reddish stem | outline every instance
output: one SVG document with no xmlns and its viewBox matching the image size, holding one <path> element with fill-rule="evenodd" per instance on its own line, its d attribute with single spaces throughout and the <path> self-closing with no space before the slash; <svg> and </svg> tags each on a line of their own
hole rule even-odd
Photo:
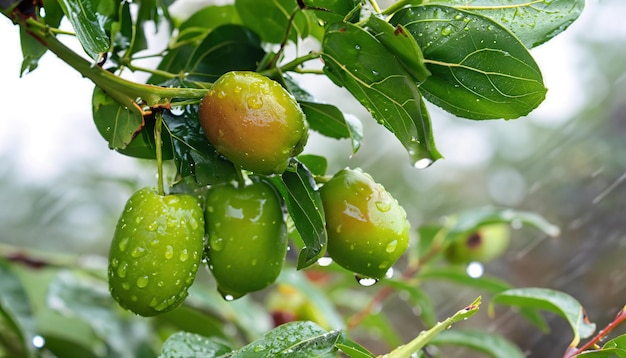
<svg viewBox="0 0 626 358">
<path fill-rule="evenodd" d="M 572 358 L 593 347 L 609 333 L 615 328 L 625 321 L 626 321 L 626 305 L 618 313 L 612 322 L 609 323 L 604 329 L 600 330 L 596 336 L 584 345 L 578 349 L 574 347 L 569 347 L 565 353 L 563 358 Z"/>
</svg>

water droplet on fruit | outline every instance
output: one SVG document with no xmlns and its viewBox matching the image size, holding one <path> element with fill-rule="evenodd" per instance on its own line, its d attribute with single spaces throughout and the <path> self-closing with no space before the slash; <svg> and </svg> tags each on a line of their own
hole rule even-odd
<svg viewBox="0 0 626 358">
<path fill-rule="evenodd" d="M 117 272 L 117 273 L 120 278 L 124 278 L 126 275 L 128 268 L 128 263 L 124 262 L 118 267 Z"/>
<path fill-rule="evenodd" d="M 158 245 L 160 241 L 157 239 L 155 239 L 151 241 L 150 244 L 152 246 L 156 246 Z"/>
<path fill-rule="evenodd" d="M 138 297 L 136 295 L 132 295 L 134 296 L 131 296 L 131 300 L 134 302 L 137 302 L 138 301 Z"/>
<path fill-rule="evenodd" d="M 235 93 L 240 93 L 242 90 L 243 89 L 239 86 L 236 86 L 233 91 Z"/>
<path fill-rule="evenodd" d="M 130 290 L 130 284 L 128 282 L 124 282 L 123 284 L 122 282 L 122 288 L 125 290 Z"/>
<path fill-rule="evenodd" d="M 355 245 L 353 244 L 351 244 L 349 248 L 351 251 L 355 250 Z"/>
<path fill-rule="evenodd" d="M 391 208 L 391 201 L 389 200 L 385 200 L 387 201 L 376 201 L 375 204 L 376 207 L 379 211 L 384 212 L 388 212 Z"/>
<path fill-rule="evenodd" d="M 193 230 L 197 229 L 199 225 L 198 224 L 197 220 L 196 220 L 193 218 L 191 218 L 190 223 L 190 225 Z"/>
<path fill-rule="evenodd" d="M 151 231 L 156 231 L 157 227 L 157 223 L 155 222 L 153 222 L 151 223 L 146 226 L 146 230 Z"/>
<path fill-rule="evenodd" d="M 262 97 L 258 96 L 250 96 L 246 99 L 248 107 L 252 109 L 260 109 L 262 106 L 263 108 L 263 102 Z"/>
<path fill-rule="evenodd" d="M 138 224 L 141 223 L 142 220 L 143 222 L 144 218 L 143 216 L 139 216 L 135 218 L 135 222 Z"/>
<path fill-rule="evenodd" d="M 232 301 L 234 300 L 234 296 L 229 294 L 225 294 L 222 296 L 224 300 L 228 301 Z"/>
<path fill-rule="evenodd" d="M 389 242 L 385 248 L 385 251 L 388 253 L 392 253 L 396 250 L 398 243 L 398 241 L 396 240 L 392 240 L 394 241 Z"/>
<path fill-rule="evenodd" d="M 158 281 L 157 284 L 158 287 L 162 287 L 164 286 L 164 282 L 162 281 Z"/>
<path fill-rule="evenodd" d="M 171 245 L 167 245 L 166 247 L 165 254 L 164 254 L 166 259 L 171 259 L 173 257 L 174 253 L 173 247 Z"/>
<path fill-rule="evenodd" d="M 378 279 L 374 278 L 366 277 L 361 276 L 357 274 L 355 277 L 359 285 L 366 287 L 368 287 L 372 286 L 378 282 Z"/>
<path fill-rule="evenodd" d="M 392 278 L 394 274 L 394 270 L 393 267 L 390 267 L 385 274 L 385 278 L 389 278 L 388 279 Z"/>
<path fill-rule="evenodd" d="M 140 246 L 136 246 L 131 253 L 131 256 L 135 258 L 137 258 L 143 255 L 144 255 L 146 250 L 142 247 Z"/>
<path fill-rule="evenodd" d="M 136 283 L 137 287 L 141 288 L 145 288 L 148 284 L 149 279 L 148 276 L 143 276 L 138 278 L 137 277 Z"/>
<path fill-rule="evenodd" d="M 180 261 L 183 262 L 187 261 L 189 257 L 187 249 L 183 249 L 179 257 Z"/>
<path fill-rule="evenodd" d="M 126 237 L 121 240 L 118 245 L 120 251 L 125 251 L 128 245 L 129 239 L 130 238 Z"/>
<path fill-rule="evenodd" d="M 209 241 L 210 241 L 210 247 L 211 249 L 216 251 L 220 251 L 223 249 L 225 240 L 221 237 L 211 237 Z"/>
<path fill-rule="evenodd" d="M 118 267 L 119 262 L 117 258 L 113 258 L 111 261 L 111 266 L 114 268 Z"/>
<path fill-rule="evenodd" d="M 169 305 L 166 299 L 159 304 L 154 307 L 155 310 L 160 312 L 161 311 L 165 310 Z"/>
<path fill-rule="evenodd" d="M 219 91 L 217 94 L 218 98 L 224 98 L 226 97 L 226 93 L 223 91 Z"/>
</svg>

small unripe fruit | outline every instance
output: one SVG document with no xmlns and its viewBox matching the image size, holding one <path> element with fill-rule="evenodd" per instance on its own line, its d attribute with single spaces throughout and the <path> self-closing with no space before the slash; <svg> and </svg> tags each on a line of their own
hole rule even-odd
<svg viewBox="0 0 626 358">
<path fill-rule="evenodd" d="M 444 255 L 448 262 L 456 264 L 460 264 L 472 262 L 480 262 L 484 263 L 492 260 L 502 255 L 508 247 L 510 240 L 510 225 L 502 223 L 483 225 L 475 231 L 470 233 L 466 233 L 454 239 L 444 251 Z"/>
<path fill-rule="evenodd" d="M 222 75 L 213 85 L 202 101 L 199 112 L 200 123 L 210 143 L 223 155 L 237 166 L 247 170 L 263 174 L 282 173 L 287 167 L 289 158 L 299 154 L 303 149 L 308 137 L 308 128 L 304 114 L 295 99 L 278 83 L 258 73 L 233 71 Z"/>
<path fill-rule="evenodd" d="M 404 210 L 394 198 L 385 190 L 383 186 L 375 182 L 370 176 L 359 169 L 343 169 L 337 173 L 326 183 L 322 187 L 320 191 L 325 212 L 328 235 L 328 254 L 339 265 L 364 277 L 377 279 L 383 277 L 389 269 L 406 250 L 409 242 L 409 224 Z"/>
<path fill-rule="evenodd" d="M 153 188 L 143 188 L 130 197 L 118 222 L 111 245 L 109 255 L 108 277 L 111 295 L 122 307 L 142 316 L 152 316 L 175 309 L 183 302 L 187 295 L 187 289 L 192 285 L 202 258 L 204 239 L 204 220 L 202 210 L 197 200 L 189 195 L 159 195 Z"/>
</svg>

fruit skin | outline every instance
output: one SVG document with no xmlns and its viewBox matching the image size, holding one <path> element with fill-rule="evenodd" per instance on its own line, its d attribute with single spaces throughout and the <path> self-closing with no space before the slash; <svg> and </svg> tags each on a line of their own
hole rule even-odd
<svg viewBox="0 0 626 358">
<path fill-rule="evenodd" d="M 255 72 L 233 71 L 223 75 L 215 82 L 207 95 L 203 98 L 199 111 L 200 123 L 210 143 L 223 155 L 237 166 L 247 170 L 263 174 L 281 173 L 286 169 L 289 158 L 301 153 L 308 138 L 308 126 L 304 114 L 295 99 L 277 82 Z"/>
<path fill-rule="evenodd" d="M 337 264 L 362 276 L 377 279 L 383 277 L 388 270 L 407 249 L 409 241 L 409 230 L 410 226 L 404 210 L 394 198 L 379 184 L 374 181 L 371 176 L 358 169 L 352 169 L 346 168 L 339 171 L 326 183 L 321 187 L 320 192 L 325 212 L 328 235 L 328 254 Z"/>
<path fill-rule="evenodd" d="M 463 264 L 471 262 L 480 262 L 484 263 L 492 260 L 502 255 L 508 247 L 510 240 L 510 225 L 503 223 L 481 225 L 476 231 L 468 233 L 461 234 L 452 241 L 445 249 L 444 255 L 448 262 L 455 264 Z"/>
<path fill-rule="evenodd" d="M 112 296 L 122 307 L 142 316 L 152 316 L 172 310 L 181 305 L 188 294 L 187 289 L 192 285 L 202 258 L 204 242 L 204 222 L 203 211 L 197 200 L 189 195 L 159 195 L 154 188 L 143 188 L 134 193 L 129 199 L 118 222 L 110 248 L 108 269 L 109 289 Z"/>
<path fill-rule="evenodd" d="M 210 188 L 206 200 L 205 219 L 208 238 L 208 261 L 209 267 L 218 284 L 218 289 L 223 296 L 234 299 L 251 292 L 263 289 L 274 282 L 282 269 L 287 249 L 287 231 L 281 202 L 271 185 L 261 182 L 257 182 L 243 187 L 236 187 L 231 183 L 216 185 Z"/>
</svg>

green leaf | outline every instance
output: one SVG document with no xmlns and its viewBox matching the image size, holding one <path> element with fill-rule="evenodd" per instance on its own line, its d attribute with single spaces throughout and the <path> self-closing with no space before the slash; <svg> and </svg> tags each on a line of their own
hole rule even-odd
<svg viewBox="0 0 626 358">
<path fill-rule="evenodd" d="M 344 333 L 339 341 L 335 346 L 340 349 L 340 350 L 351 358 L 375 358 L 375 355 L 369 351 L 364 347 L 346 337 Z"/>
<path fill-rule="evenodd" d="M 323 45 L 324 72 L 335 84 L 345 87 L 373 116 L 379 123 L 383 125 L 397 137 L 407 150 L 413 163 L 418 167 L 425 167 L 441 157 L 435 146 L 429 117 L 416 82 L 393 54 L 388 52 L 385 46 L 372 35 L 358 26 L 346 23 L 337 23 L 329 27 L 324 38 Z"/>
<path fill-rule="evenodd" d="M 309 20 L 304 12 L 300 11 L 297 2 L 293 0 L 236 0 L 235 5 L 243 23 L 250 27 L 253 31 L 260 35 L 264 42 L 277 43 L 281 43 L 286 36 L 285 31 L 289 28 L 288 24 L 292 15 L 295 13 L 289 38 L 290 40 L 295 41 L 299 38 L 305 38 L 309 32 Z"/>
<path fill-rule="evenodd" d="M 360 13 L 361 4 L 360 0 L 344 0 L 340 1 L 334 0 L 304 0 L 304 2 L 307 7 L 306 11 L 310 11 L 314 13 L 316 17 L 327 23 L 342 22 L 340 21 L 354 22 L 358 21 Z"/>
<path fill-rule="evenodd" d="M 32 338 L 36 335 L 35 326 L 29 299 L 22 283 L 17 275 L 13 272 L 5 261 L 0 260 L 0 314 L 7 324 L 9 329 L 18 337 L 20 345 L 24 353 L 31 357 L 35 357 L 34 348 L 32 344 Z"/>
<path fill-rule="evenodd" d="M 585 0 L 559 0 L 545 1 L 511 0 L 505 4 L 500 0 L 446 0 L 444 1 L 434 1 L 430 3 L 440 3 L 454 7 L 458 9 L 471 11 L 489 17 L 508 29 L 528 48 L 535 47 L 549 40 L 569 27 L 580 15 L 584 7 Z"/>
<path fill-rule="evenodd" d="M 523 225 L 533 227 L 542 231 L 546 234 L 555 237 L 560 234 L 560 229 L 541 216 L 533 212 L 487 207 L 475 209 L 460 214 L 455 218 L 450 221 L 452 224 L 448 232 L 448 236 L 454 236 L 458 234 L 474 231 L 481 226 L 494 223 L 509 223 L 517 227 Z"/>
<path fill-rule="evenodd" d="M 614 348 L 601 348 L 603 349 L 584 352 L 576 356 L 576 358 L 626 358 L 626 349 Z"/>
<path fill-rule="evenodd" d="M 328 356 L 336 351 L 335 345 L 341 336 L 341 331 L 332 331 L 328 332 L 318 326 L 314 323 L 309 321 L 303 321 L 301 322 L 293 322 L 284 324 L 274 329 L 266 334 L 261 338 L 245 346 L 233 354 L 231 358 L 278 357 L 293 358 L 300 357 L 304 358 L 313 357 L 321 357 Z"/>
<path fill-rule="evenodd" d="M 296 161 L 292 161 L 289 168 L 285 171 L 281 177 L 275 176 L 268 179 L 277 189 L 285 200 L 289 213 L 292 218 L 305 246 L 301 251 L 298 258 L 298 269 L 303 269 L 315 263 L 318 259 L 324 255 L 326 247 L 327 235 L 325 224 L 325 217 L 321 197 L 311 173 L 303 164 Z"/>
<path fill-rule="evenodd" d="M 421 88 L 426 99 L 455 115 L 471 119 L 517 118 L 528 114 L 544 100 L 546 92 L 540 70 L 525 46 L 506 29 L 496 22 L 483 16 L 449 7 L 436 5 L 424 5 L 399 10 L 390 21 L 393 25 L 402 24 L 411 33 L 418 43 L 426 59 L 426 64 L 432 75 L 422 84 Z"/>
<path fill-rule="evenodd" d="M 47 48 L 29 34 L 24 28 L 20 27 L 20 41 L 23 58 L 21 67 L 20 72 L 20 77 L 26 73 L 33 72 L 37 68 L 39 59 L 47 52 Z"/>
<path fill-rule="evenodd" d="M 546 310 L 558 314 L 567 320 L 574 334 L 573 345 L 577 345 L 581 338 L 587 338 L 595 331 L 595 325 L 587 321 L 582 307 L 578 301 L 566 293 L 544 288 L 521 288 L 504 291 L 494 296 L 489 310 L 493 310 L 493 305 L 497 304 Z"/>
<path fill-rule="evenodd" d="M 400 62 L 417 83 L 423 83 L 430 74 L 424 63 L 424 58 L 420 48 L 415 40 L 402 25 L 398 24 L 395 28 L 387 22 L 375 16 L 370 16 L 367 25 L 371 30 L 372 34 L 392 53 L 396 56 Z"/>
<path fill-rule="evenodd" d="M 216 357 L 230 352 L 233 350 L 220 340 L 213 338 L 207 338 L 196 334 L 185 332 L 178 332 L 171 335 L 164 343 L 159 358 L 201 357 Z"/>
<path fill-rule="evenodd" d="M 193 81 L 213 82 L 226 72 L 234 70 L 255 70 L 258 62 L 264 57 L 265 53 L 261 46 L 260 38 L 247 28 L 237 25 L 223 25 L 214 29 L 198 44 L 189 44 L 170 50 L 160 63 L 157 69 L 173 73 L 186 73 L 186 79 Z M 163 83 L 169 79 L 162 76 L 154 75 L 149 79 L 149 83 Z"/>
<path fill-rule="evenodd" d="M 325 176 L 328 165 L 328 161 L 325 157 L 311 154 L 302 154 L 297 157 L 298 161 L 299 161 L 314 175 L 321 176 Z"/>
<path fill-rule="evenodd" d="M 328 104 L 312 102 L 300 102 L 300 105 L 304 112 L 311 129 L 325 136 L 338 139 L 345 138 L 350 138 L 352 145 L 352 153 L 355 154 L 360 147 L 363 136 L 363 129 L 362 124 L 356 117 L 348 115 L 344 115 L 338 108 L 332 105 Z"/>
<path fill-rule="evenodd" d="M 97 59 L 101 53 L 108 51 L 110 44 L 109 39 L 104 29 L 103 22 L 96 11 L 98 4 L 98 0 L 59 0 L 60 5 L 73 27 L 79 40 L 85 51 L 92 59 Z"/>
<path fill-rule="evenodd" d="M 492 293 L 498 293 L 510 289 L 511 287 L 508 283 L 495 277 L 483 276 L 475 278 L 468 275 L 463 267 L 451 266 L 446 266 L 444 267 L 426 267 L 420 271 L 418 277 L 424 280 L 447 280 L 458 284 L 467 286 L 482 290 L 486 290 Z"/>
<path fill-rule="evenodd" d="M 515 345 L 500 335 L 483 331 L 471 331 L 465 330 L 461 331 L 449 330 L 441 333 L 429 343 L 437 346 L 446 345 L 453 345 L 467 347 L 484 353 L 493 358 L 521 358 L 525 357 L 524 353 Z"/>
<path fill-rule="evenodd" d="M 439 322 L 429 330 L 423 331 L 415 338 L 410 342 L 397 348 L 385 356 L 387 358 L 402 358 L 409 357 L 410 355 L 419 351 L 439 334 L 444 331 L 450 328 L 451 325 L 457 322 L 464 320 L 468 318 L 477 312 L 481 303 L 481 299 L 479 296 L 475 301 L 463 309 L 459 310 L 455 314 L 441 322 Z"/>
<path fill-rule="evenodd" d="M 201 35 L 203 38 L 211 30 L 223 25 L 230 24 L 242 24 L 234 5 L 230 4 L 229 5 L 217 6 L 211 5 L 203 8 L 195 12 L 186 20 L 178 26 L 179 34 L 175 42 L 179 42 L 181 38 L 190 38 L 191 34 Z"/>
<path fill-rule="evenodd" d="M 195 180 L 197 184 L 203 185 L 212 184 L 233 180 L 236 176 L 236 171 L 233 164 L 217 152 L 217 151 L 208 141 L 200 125 L 198 118 L 198 106 L 186 106 L 180 114 L 175 114 L 170 111 L 163 111 L 163 118 L 168 132 L 172 139 L 171 143 L 175 154 L 174 157 L 177 169 L 177 174 L 183 177 L 192 176 Z"/>
<path fill-rule="evenodd" d="M 428 294 L 417 285 L 413 283 L 409 282 L 394 280 L 385 280 L 384 282 L 398 290 L 408 293 L 409 297 L 409 301 L 416 309 L 419 313 L 419 316 L 423 321 L 426 326 L 431 327 L 435 325 L 437 320 L 436 310 L 431 298 Z"/>
<path fill-rule="evenodd" d="M 608 341 L 602 347 L 606 349 L 610 348 L 614 348 L 625 349 L 626 351 L 626 334 L 619 336 Z M 626 311 L 623 310 L 622 312 L 626 312 Z"/>
</svg>

